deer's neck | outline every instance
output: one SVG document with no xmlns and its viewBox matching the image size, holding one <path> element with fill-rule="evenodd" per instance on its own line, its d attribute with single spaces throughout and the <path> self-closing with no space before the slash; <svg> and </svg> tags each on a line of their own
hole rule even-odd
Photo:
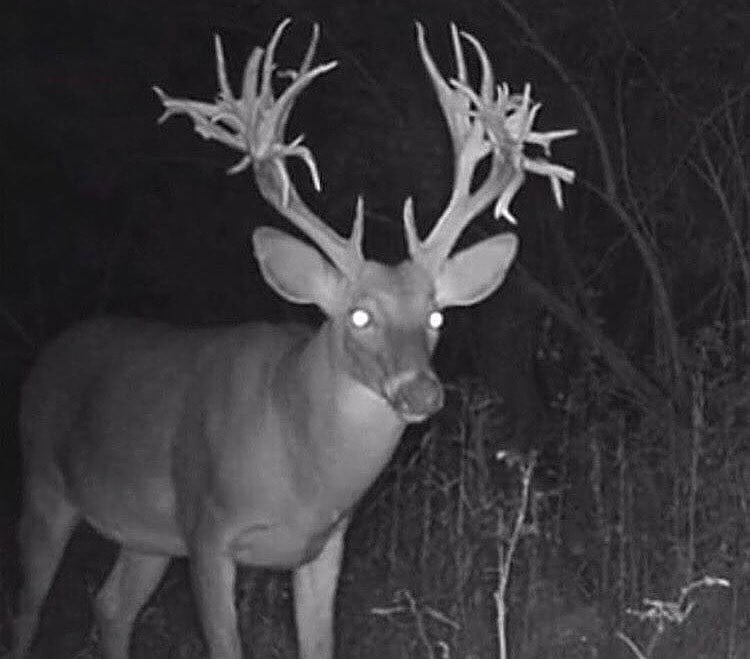
<svg viewBox="0 0 750 659">
<path fill-rule="evenodd" d="M 289 377 L 279 378 L 278 399 L 282 406 L 281 413 L 287 420 L 286 434 L 294 450 L 305 457 L 329 490 L 343 499 L 358 497 L 373 481 L 390 459 L 406 425 L 384 399 L 363 384 L 355 380 L 342 366 L 341 355 L 337 353 L 337 342 L 332 325 L 327 323 L 295 354 L 291 354 L 285 371 Z"/>
</svg>

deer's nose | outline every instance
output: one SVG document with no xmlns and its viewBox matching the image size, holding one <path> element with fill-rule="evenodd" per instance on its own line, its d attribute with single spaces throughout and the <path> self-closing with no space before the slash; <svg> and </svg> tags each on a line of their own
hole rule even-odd
<svg viewBox="0 0 750 659">
<path fill-rule="evenodd" d="M 414 423 L 422 421 L 442 408 L 444 401 L 444 392 L 442 384 L 432 372 L 406 372 L 390 378 L 385 385 L 386 396 L 394 409 L 407 423 Z"/>
</svg>

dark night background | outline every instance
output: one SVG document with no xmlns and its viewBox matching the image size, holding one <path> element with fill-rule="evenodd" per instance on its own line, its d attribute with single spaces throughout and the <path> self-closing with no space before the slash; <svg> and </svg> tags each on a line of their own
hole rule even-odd
<svg viewBox="0 0 750 659">
<path fill-rule="evenodd" d="M 519 260 L 500 291 L 475 308 L 450 311 L 436 361 L 454 396 L 435 422 L 410 431 L 393 465 L 363 503 L 359 525 L 354 524 L 339 606 L 340 656 L 439 656 L 416 630 L 416 616 L 375 617 L 368 612 L 408 591 L 423 606 L 460 622 L 458 630 L 425 616 L 429 639 L 446 642 L 454 657 L 495 657 L 491 567 L 498 538 L 488 540 L 486 514 L 476 490 L 480 481 L 511 505 L 518 500 L 517 478 L 488 459 L 498 448 L 539 452 L 534 532 L 522 541 L 509 595 L 512 656 L 634 656 L 614 635 L 621 630 L 645 649 L 655 627 L 625 612 L 646 597 L 673 601 L 684 587 L 706 574 L 731 580 L 731 589 L 705 588 L 689 619 L 657 636 L 647 657 L 743 657 L 749 654 L 750 458 L 747 443 L 747 320 L 750 309 L 750 56 L 750 12 L 744 0 L 574 1 L 527 0 L 150 2 L 113 2 L 5 2 L 0 9 L 0 420 L 0 652 L 7 642 L 17 574 L 14 538 L 20 480 L 16 420 L 19 387 L 40 345 L 76 320 L 103 313 L 135 315 L 187 326 L 292 318 L 318 322 L 317 312 L 285 304 L 263 284 L 251 254 L 250 234 L 261 223 L 289 228 L 258 195 L 248 174 L 225 175 L 237 154 L 197 137 L 185 117 L 156 125 L 162 109 L 150 86 L 157 84 L 172 96 L 210 100 L 217 91 L 212 34 L 221 34 L 234 90 L 246 58 L 287 15 L 294 20 L 277 53 L 282 64 L 296 65 L 315 21 L 322 27 L 317 62 L 337 59 L 340 65 L 304 93 L 290 121 L 289 138 L 303 132 L 320 168 L 324 192 L 315 195 L 303 170 L 295 167 L 297 185 L 308 202 L 339 231 L 348 235 L 357 193 L 366 197 L 366 255 L 390 263 L 404 257 L 400 206 L 412 194 L 423 234 L 443 208 L 451 187 L 450 147 L 440 111 L 416 50 L 413 21 L 424 23 L 430 48 L 444 74 L 453 74 L 448 25 L 452 20 L 483 42 L 499 78 L 518 91 L 528 79 L 534 98 L 544 103 L 536 124 L 541 131 L 577 127 L 579 135 L 554 144 L 552 161 L 577 170 L 577 184 L 564 187 L 565 210 L 557 211 L 547 182 L 531 175 L 513 204 L 522 245 Z M 56 587 L 39 643 L 41 656 L 99 656 L 88 628 L 87 600 L 115 551 L 83 528 Z M 202 649 L 180 565 L 135 633 L 135 656 L 200 656 Z M 284 577 L 252 575 L 261 595 L 243 595 L 254 611 L 245 640 L 250 648 L 285 630 L 267 656 L 294 656 Z M 417 543 L 427 500 L 441 530 L 454 527 L 457 496 L 447 484 L 437 502 L 425 462 L 449 475 L 472 464 L 472 521 L 458 536 L 433 530 L 432 557 L 419 556 L 423 575 L 407 555 Z M 486 214 L 466 231 L 462 245 L 506 228 Z"/>
</svg>

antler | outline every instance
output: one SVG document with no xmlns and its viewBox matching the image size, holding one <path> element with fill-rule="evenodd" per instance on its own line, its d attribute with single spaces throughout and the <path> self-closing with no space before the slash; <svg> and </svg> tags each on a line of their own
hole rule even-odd
<svg viewBox="0 0 750 659">
<path fill-rule="evenodd" d="M 529 84 L 525 86 L 523 95 L 510 94 L 507 84 L 496 85 L 489 58 L 478 40 L 470 34 L 459 30 L 451 23 L 451 33 L 457 68 L 457 79 L 451 79 L 449 83 L 442 77 L 428 50 L 422 25 L 416 23 L 417 37 L 420 54 L 436 92 L 447 123 L 454 151 L 454 183 L 449 202 L 425 241 L 419 240 L 414 221 L 413 200 L 407 198 L 403 210 L 405 229 L 410 256 L 435 274 L 439 270 L 461 233 L 474 217 L 495 201 L 494 215 L 516 223 L 509 209 L 512 199 L 523 183 L 526 171 L 549 177 L 557 206 L 562 207 L 561 181 L 573 183 L 574 171 L 551 163 L 544 158 L 528 158 L 523 151 L 526 142 L 543 147 L 545 155 L 549 156 L 551 141 L 576 134 L 577 130 L 564 130 L 541 133 L 531 130 L 541 104 L 531 104 Z M 477 92 L 469 86 L 461 38 L 469 42 L 477 53 L 481 66 L 480 88 Z M 470 191 L 476 167 L 487 155 L 491 157 L 489 173 L 476 190 Z"/>
<path fill-rule="evenodd" d="M 314 79 L 334 68 L 338 62 L 329 62 L 310 69 L 319 37 L 319 27 L 315 23 L 311 41 L 299 69 L 283 72 L 293 82 L 275 99 L 271 81 L 276 66 L 274 59 L 275 50 L 290 19 L 286 19 L 276 29 L 265 50 L 256 46 L 245 65 L 241 97 L 235 99 L 228 82 L 220 37 L 215 36 L 219 96 L 214 104 L 184 99 L 169 98 L 158 86 L 153 88 L 165 107 L 160 124 L 173 114 L 186 113 L 193 121 L 196 132 L 206 139 L 214 139 L 245 154 L 227 173 L 237 173 L 252 165 L 258 188 L 266 200 L 317 244 L 320 248 L 345 275 L 352 276 L 358 271 L 363 261 L 361 242 L 363 230 L 363 201 L 358 199 L 352 233 L 348 240 L 343 238 L 315 214 L 302 200 L 292 182 L 285 163 L 287 157 L 299 157 L 306 164 L 316 191 L 322 188 L 312 152 L 302 144 L 302 134 L 289 144 L 284 144 L 284 135 L 288 118 L 298 96 Z"/>
</svg>

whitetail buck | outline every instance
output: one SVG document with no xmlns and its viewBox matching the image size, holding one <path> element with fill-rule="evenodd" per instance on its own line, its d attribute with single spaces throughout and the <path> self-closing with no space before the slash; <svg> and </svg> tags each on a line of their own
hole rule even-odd
<svg viewBox="0 0 750 659">
<path fill-rule="evenodd" d="M 315 78 L 334 67 L 334 62 L 311 68 L 318 35 L 317 28 L 300 69 L 278 99 L 273 93 L 274 52 L 286 22 L 277 28 L 266 50 L 255 48 L 246 66 L 241 97 L 234 98 L 228 86 L 221 45 L 215 40 L 220 94 L 215 104 L 172 99 L 157 89 L 168 115 L 185 112 L 203 137 L 216 139 L 245 153 L 234 172 L 250 166 L 263 197 L 308 236 L 316 247 L 268 226 L 253 232 L 254 251 L 267 284 L 290 302 L 317 305 L 328 318 L 316 332 L 301 326 L 253 323 L 231 329 L 183 330 L 136 320 L 102 319 L 84 323 L 62 335 L 42 352 L 23 390 L 21 423 L 25 474 L 24 504 L 20 535 L 24 579 L 15 631 L 15 657 L 22 657 L 31 646 L 40 610 L 72 529 L 81 518 L 122 546 L 114 567 L 96 599 L 95 610 L 105 657 L 127 658 L 131 629 L 137 614 L 161 580 L 171 556 L 188 556 L 204 637 L 213 659 L 241 657 L 234 598 L 236 564 L 292 568 L 300 655 L 306 658 L 330 658 L 333 653 L 333 606 L 345 530 L 352 507 L 389 460 L 406 425 L 426 418 L 443 405 L 443 389 L 430 365 L 445 307 L 475 304 L 499 287 L 516 253 L 517 241 L 513 234 L 495 235 L 450 257 L 452 247 L 467 224 L 495 201 L 495 215 L 504 215 L 527 170 L 548 176 L 560 201 L 560 180 L 572 181 L 572 171 L 523 154 L 525 142 L 548 148 L 551 141 L 569 132 L 538 133 L 531 130 L 536 109 L 529 98 L 496 86 L 486 53 L 472 36 L 452 31 L 459 78 L 449 83 L 442 78 L 428 51 L 421 26 L 416 25 L 419 50 L 447 120 L 455 157 L 454 186 L 448 205 L 425 240 L 419 240 L 410 199 L 403 208 L 409 259 L 394 267 L 363 259 L 363 204 L 358 201 L 352 234 L 346 241 L 319 219 L 297 194 L 284 164 L 288 156 L 302 157 L 319 188 L 313 156 L 300 140 L 284 144 L 285 125 L 297 97 Z M 468 87 L 461 38 L 472 44 L 480 60 L 482 80 L 478 92 Z M 477 164 L 486 159 L 490 162 L 484 180 L 474 189 L 471 182 Z"/>
</svg>

